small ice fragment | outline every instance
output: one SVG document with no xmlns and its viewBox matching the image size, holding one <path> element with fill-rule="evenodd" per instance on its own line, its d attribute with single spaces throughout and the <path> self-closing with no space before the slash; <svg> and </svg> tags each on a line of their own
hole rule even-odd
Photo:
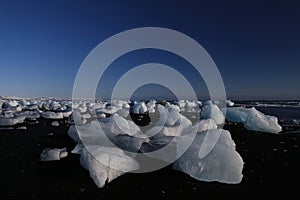
<svg viewBox="0 0 300 200">
<path fill-rule="evenodd" d="M 55 121 L 54 121 L 50 124 L 53 126 L 59 126 L 59 122 Z"/>
<path fill-rule="evenodd" d="M 52 148 L 48 148 L 44 149 L 40 156 L 41 161 L 48 161 L 61 160 L 59 159 L 67 157 L 68 153 L 66 149 L 67 148 L 57 149 L 59 148 L 50 149 Z"/>
<path fill-rule="evenodd" d="M 28 128 L 25 126 L 21 126 L 16 128 L 18 130 L 26 130 Z"/>
</svg>

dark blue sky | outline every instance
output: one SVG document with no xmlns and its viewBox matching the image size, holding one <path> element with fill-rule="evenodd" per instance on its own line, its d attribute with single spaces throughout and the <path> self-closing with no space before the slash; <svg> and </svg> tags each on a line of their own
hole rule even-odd
<svg viewBox="0 0 300 200">
<path fill-rule="evenodd" d="M 260 0 L 254 1 L 91 1 L 30 1 L 0 0 L 0 95 L 11 95 L 27 97 L 49 96 L 58 97 L 70 97 L 76 73 L 85 57 L 94 47 L 107 38 L 122 31 L 133 28 L 151 26 L 170 28 L 181 32 L 193 38 L 205 48 L 218 66 L 223 78 L 228 97 L 232 99 L 300 99 L 300 1 L 292 1 Z M 207 92 L 201 77 L 194 76 L 194 72 L 188 64 L 176 57 L 165 52 L 155 51 L 136 51 L 124 56 L 114 62 L 108 70 L 104 79 L 99 84 L 98 96 L 105 96 L 100 88 L 106 88 L 106 92 L 113 86 L 120 76 L 135 65 L 154 61 L 171 65 L 190 79 L 200 96 L 205 96 Z M 146 87 L 149 93 L 154 93 L 157 87 L 153 91 L 149 91 L 151 87 Z"/>
</svg>

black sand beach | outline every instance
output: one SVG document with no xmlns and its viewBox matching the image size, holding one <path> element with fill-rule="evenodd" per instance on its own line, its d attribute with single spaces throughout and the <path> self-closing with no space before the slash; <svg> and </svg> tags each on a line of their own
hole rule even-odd
<svg viewBox="0 0 300 200">
<path fill-rule="evenodd" d="M 68 127 L 64 125 L 57 127 L 50 126 L 50 121 L 46 121 L 33 125 L 27 125 L 27 130 L 1 130 L 0 139 L 1 178 L 0 189 L 1 199 L 92 199 L 130 198 L 137 199 L 144 197 L 156 199 L 184 198 L 192 196 L 200 198 L 244 198 L 242 199 L 271 198 L 298 199 L 300 195 L 298 187 L 300 182 L 300 150 L 300 134 L 284 134 L 278 135 L 248 131 L 239 125 L 225 125 L 225 129 L 229 130 L 245 163 L 243 171 L 243 181 L 237 185 L 231 185 L 214 182 L 209 183 L 198 181 L 181 172 L 173 171 L 171 165 L 156 172 L 141 174 L 126 174 L 118 178 L 101 189 L 96 186 L 86 170 L 80 166 L 79 156 L 70 153 L 76 144 L 67 136 Z M 66 147 L 69 153 L 68 157 L 59 161 L 41 162 L 39 157 L 42 150 L 49 147 Z"/>
</svg>

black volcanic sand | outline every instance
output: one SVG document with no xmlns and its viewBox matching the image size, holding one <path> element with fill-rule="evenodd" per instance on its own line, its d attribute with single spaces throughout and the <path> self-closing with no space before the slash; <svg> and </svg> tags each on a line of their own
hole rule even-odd
<svg viewBox="0 0 300 200">
<path fill-rule="evenodd" d="M 244 176 L 243 181 L 237 185 L 231 185 L 214 182 L 208 183 L 195 180 L 182 172 L 174 171 L 170 166 L 155 172 L 140 174 L 126 174 L 116 179 L 102 189 L 96 186 L 86 170 L 79 164 L 79 156 L 71 154 L 66 158 L 60 161 L 40 162 L 39 157 L 43 149 L 50 147 L 66 147 L 69 152 L 74 148 L 75 144 L 67 135 L 68 126 L 63 125 L 53 128 L 48 120 L 35 125 L 26 125 L 28 130 L 0 130 L 0 179 L 0 199 L 110 199 L 115 198 L 130 199 L 149 199 L 194 198 L 201 199 L 232 198 L 247 199 L 268 198 L 300 199 L 300 177 L 299 173 L 300 167 L 300 154 L 299 150 L 300 142 L 299 134 L 287 134 L 277 135 L 247 131 L 240 125 L 227 125 L 223 128 L 231 131 L 232 136 L 237 145 L 237 150 L 241 155 L 245 163 L 243 172 Z"/>
</svg>

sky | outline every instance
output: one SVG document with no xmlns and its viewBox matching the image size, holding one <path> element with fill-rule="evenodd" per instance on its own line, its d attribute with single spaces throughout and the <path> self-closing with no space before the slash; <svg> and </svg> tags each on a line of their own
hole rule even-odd
<svg viewBox="0 0 300 200">
<path fill-rule="evenodd" d="M 252 99 L 300 99 L 300 5 L 300 1 L 255 0 L 251 1 L 174 1 L 111 1 L 97 1 L 87 0 L 78 1 L 54 0 L 32 1 L 0 0 L 0 96 L 44 97 L 71 97 L 76 74 L 80 66 L 90 51 L 107 38 L 120 32 L 139 27 L 162 27 L 172 29 L 188 35 L 204 47 L 216 64 L 222 76 L 228 99 Z M 201 76 L 196 74 L 192 66 L 185 60 L 171 53 L 153 49 L 134 51 L 122 56 L 113 62 L 105 72 L 98 85 L 97 96 L 105 98 L 109 96 L 119 78 L 125 73 L 137 65 L 154 62 L 161 63 L 172 67 L 185 76 L 191 83 L 199 98 L 207 98 L 208 92 L 205 84 Z M 142 97 L 160 95 L 170 96 L 173 92 L 162 86 L 142 86 L 134 93 L 135 97 Z"/>
</svg>

